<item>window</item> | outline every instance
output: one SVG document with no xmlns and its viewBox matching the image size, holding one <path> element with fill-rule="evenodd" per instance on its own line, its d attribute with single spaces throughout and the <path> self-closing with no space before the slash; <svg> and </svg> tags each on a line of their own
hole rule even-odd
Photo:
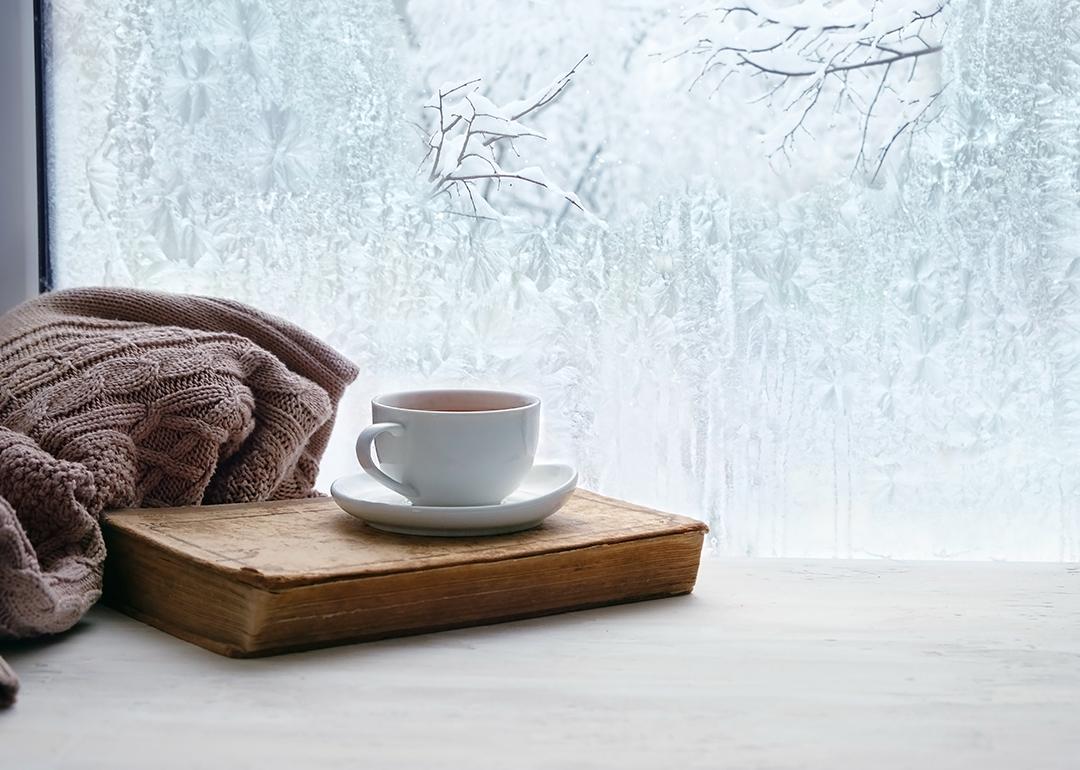
<svg viewBox="0 0 1080 770">
<path fill-rule="evenodd" d="M 585 484 L 600 491 L 708 519 L 717 548 L 738 554 L 1045 559 L 1080 559 L 1080 284 L 1080 7 L 1076 2 L 927 0 L 752 2 L 681 9 L 661 0 L 519 3 L 490 0 L 246 0 L 113 3 L 102 0 L 51 0 L 44 7 L 50 240 L 56 285 L 115 284 L 233 296 L 289 318 L 328 339 L 363 366 L 323 466 L 327 479 L 352 469 L 350 444 L 376 391 L 433 384 L 496 383 L 531 389 L 545 398 L 545 454 L 575 459 Z"/>
</svg>

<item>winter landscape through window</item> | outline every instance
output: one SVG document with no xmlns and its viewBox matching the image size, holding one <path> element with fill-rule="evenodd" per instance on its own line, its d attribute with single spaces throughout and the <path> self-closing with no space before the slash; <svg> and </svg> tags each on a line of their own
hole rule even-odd
<svg viewBox="0 0 1080 770">
<path fill-rule="evenodd" d="M 353 469 L 351 445 L 374 392 L 427 385 L 498 384 L 536 391 L 545 400 L 545 456 L 572 459 L 588 488 L 708 520 L 715 549 L 734 554 L 946 558 L 1080 559 L 1080 270 L 1080 3 L 1075 0 L 861 0 L 675 5 L 659 0 L 500 2 L 496 0 L 141 0 L 47 0 L 43 3 L 51 240 L 57 285 L 112 284 L 230 296 L 280 314 L 320 334 L 359 363 L 363 373 L 344 404 L 323 471 L 325 481 Z"/>
</svg>

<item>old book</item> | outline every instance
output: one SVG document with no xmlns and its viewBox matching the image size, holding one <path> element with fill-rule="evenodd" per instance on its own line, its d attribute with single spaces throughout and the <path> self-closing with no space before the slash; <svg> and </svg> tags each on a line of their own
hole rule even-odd
<svg viewBox="0 0 1080 770">
<path fill-rule="evenodd" d="M 696 520 L 647 509 L 580 490 L 538 529 L 511 535 L 477 538 L 425 538 L 382 533 L 347 515 L 327 498 L 254 504 L 117 511 L 104 515 L 103 528 L 107 547 L 105 599 L 111 606 L 180 638 L 227 656 L 245 657 L 491 623 L 612 604 L 684 594 L 694 588 L 706 526 Z"/>
</svg>

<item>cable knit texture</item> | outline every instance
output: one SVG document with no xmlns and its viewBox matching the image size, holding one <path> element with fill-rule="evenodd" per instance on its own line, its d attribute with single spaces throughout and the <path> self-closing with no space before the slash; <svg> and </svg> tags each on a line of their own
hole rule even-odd
<svg viewBox="0 0 1080 770">
<path fill-rule="evenodd" d="M 232 301 L 130 290 L 93 288 L 57 292 L 29 301 L 0 318 L 0 638 L 57 633 L 73 626 L 99 597 L 105 551 L 97 519 L 101 511 L 110 508 L 242 502 L 310 496 L 341 394 L 357 373 L 353 365 L 313 336 L 279 319 Z M 18 680 L 0 658 L 0 707 L 13 701 Z"/>
</svg>

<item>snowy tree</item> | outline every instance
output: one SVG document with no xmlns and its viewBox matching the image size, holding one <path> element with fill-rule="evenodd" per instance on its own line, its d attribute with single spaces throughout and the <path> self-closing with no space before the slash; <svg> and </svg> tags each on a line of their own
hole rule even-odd
<svg viewBox="0 0 1080 770">
<path fill-rule="evenodd" d="M 432 199 L 446 196 L 454 207 L 451 211 L 482 219 L 495 220 L 502 216 L 491 204 L 491 199 L 497 193 L 519 182 L 538 187 L 562 198 L 570 205 L 584 213 L 584 207 L 575 192 L 562 190 L 537 166 L 512 169 L 504 165 L 508 154 L 518 156 L 517 143 L 532 140 L 546 140 L 545 136 L 521 121 L 546 108 L 564 93 L 586 54 L 569 71 L 528 96 L 499 106 L 480 92 L 480 78 L 441 86 L 426 108 L 434 114 L 433 126 L 425 141 L 427 150 L 421 164 L 427 167 L 427 179 L 433 186 Z"/>
<path fill-rule="evenodd" d="M 875 180 L 891 148 L 903 135 L 913 133 L 928 116 L 942 90 L 918 79 L 920 61 L 941 51 L 945 30 L 941 15 L 949 0 L 876 0 L 870 5 L 853 0 L 831 3 L 826 0 L 809 0 L 783 8 L 762 0 L 749 0 L 735 4 L 710 4 L 689 15 L 687 22 L 696 29 L 697 39 L 679 52 L 704 59 L 694 84 L 703 83 L 717 91 L 738 75 L 747 75 L 763 84 L 755 98 L 774 108 L 778 121 L 762 138 L 769 151 L 788 157 L 800 135 L 813 138 L 809 117 L 817 110 L 831 110 L 834 115 L 855 114 L 859 123 L 856 167 Z"/>
<path fill-rule="evenodd" d="M 748 145 L 747 136 L 770 125 L 774 116 L 765 104 L 746 105 L 757 85 L 749 82 L 708 100 L 687 89 L 699 66 L 690 56 L 672 60 L 658 55 L 686 35 L 683 20 L 674 5 L 663 0 L 595 0 L 552 0 L 509 7 L 503 0 L 473 0 L 466 6 L 443 0 L 409 0 L 410 23 L 420 41 L 417 75 L 427 86 L 416 98 L 418 110 L 444 82 L 462 83 L 484 72 L 485 95 L 500 105 L 536 88 L 538 78 L 547 78 L 551 62 L 572 62 L 587 50 L 589 54 L 574 85 L 552 109 L 533 115 L 528 124 L 549 138 L 519 147 L 528 165 L 538 165 L 580 198 L 585 208 L 607 222 L 622 215 L 629 202 L 679 194 L 687 183 L 722 176 L 756 191 L 785 195 L 834 175 L 837 162 L 804 163 L 780 178 L 771 173 L 765 156 Z M 538 188 L 514 194 L 518 214 L 528 210 L 533 223 L 551 225 L 569 220 L 577 209 Z"/>
</svg>

